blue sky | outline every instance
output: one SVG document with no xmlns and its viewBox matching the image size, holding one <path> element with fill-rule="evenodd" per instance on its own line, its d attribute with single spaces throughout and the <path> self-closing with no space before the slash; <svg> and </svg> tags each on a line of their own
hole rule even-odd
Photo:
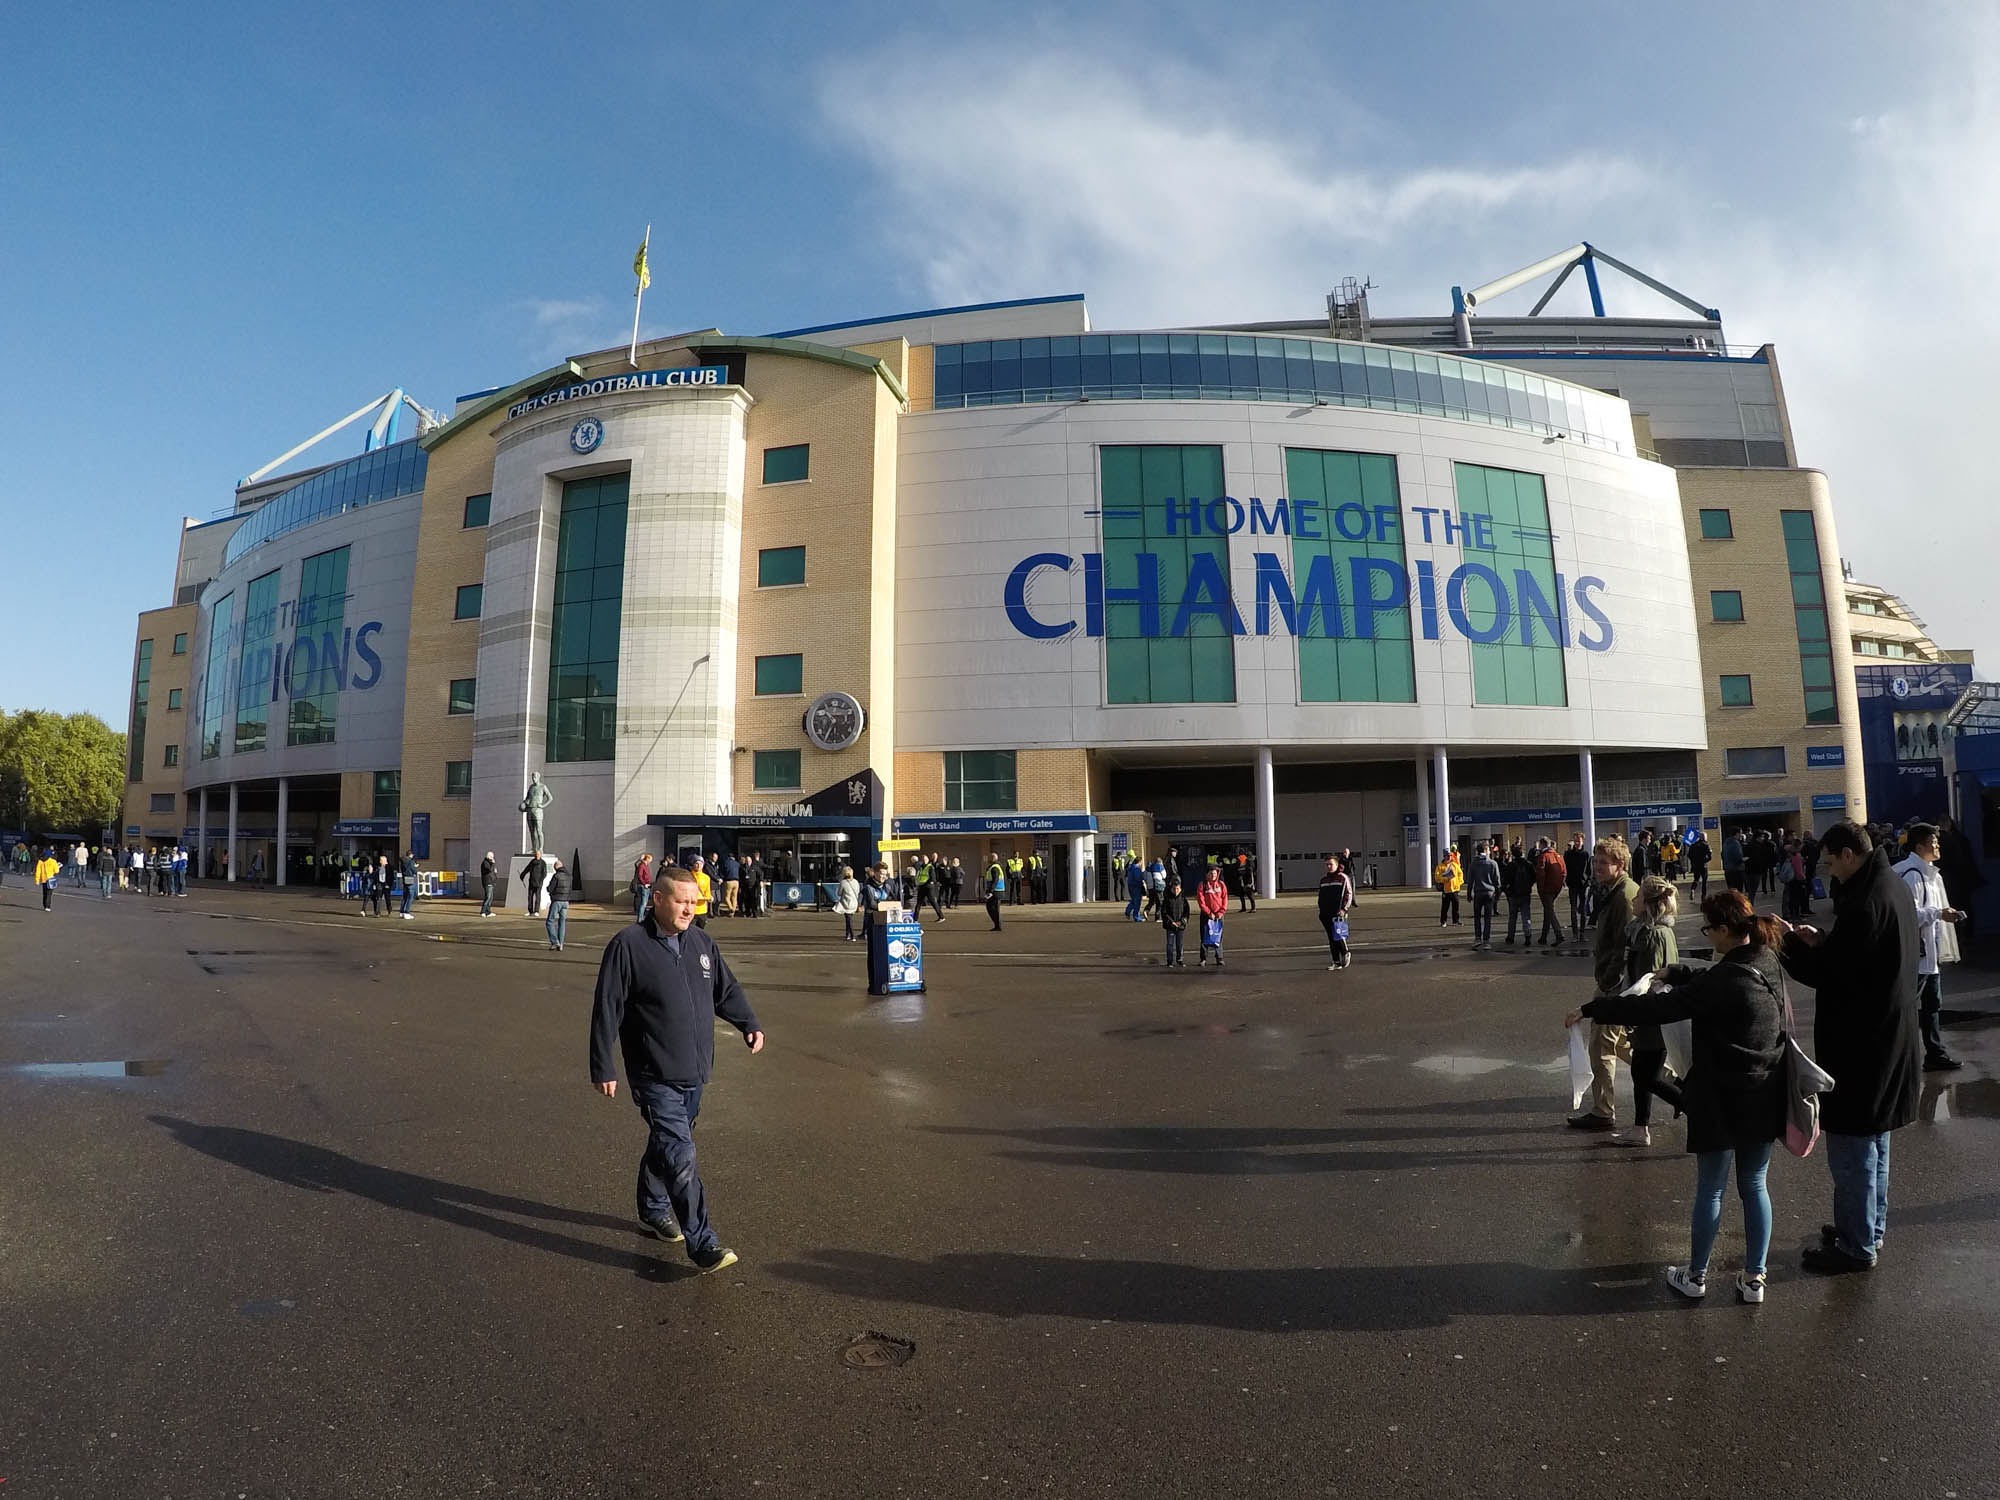
<svg viewBox="0 0 2000 1500">
<path fill-rule="evenodd" d="M 1371 274 L 1380 313 L 1443 312 L 1452 283 L 1475 284 L 1586 237 L 1722 310 L 1731 343 L 1777 343 L 1804 462 L 1831 474 L 1844 551 L 1860 576 L 1904 592 L 1942 640 L 2000 664 L 1992 607 L 1991 359 L 2000 227 L 2000 33 L 1986 4 L 1487 5 L 765 5 L 753 23 L 715 6 L 343 6 L 46 6 L 13 16 L 1 56 L 0 235 L 0 520 L 46 619 L 0 662 L 0 706 L 90 710 L 123 728 L 136 610 L 169 602 L 179 519 L 225 510 L 236 480 L 367 399 L 400 384 L 430 407 L 625 336 L 633 249 L 647 221 L 655 226 L 649 335 L 709 325 L 750 333 L 953 302 L 1084 291 L 1100 328 L 1314 312 L 1342 274 Z M 1618 284 L 1611 311 L 1654 311 L 1649 294 Z M 354 431 L 300 461 L 359 451 Z"/>
</svg>

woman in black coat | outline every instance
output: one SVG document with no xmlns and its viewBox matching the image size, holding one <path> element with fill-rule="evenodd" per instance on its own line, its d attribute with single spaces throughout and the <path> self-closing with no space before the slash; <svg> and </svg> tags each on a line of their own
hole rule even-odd
<svg viewBox="0 0 2000 1500">
<path fill-rule="evenodd" d="M 1707 1271 L 1733 1161 L 1745 1221 L 1746 1259 L 1735 1284 L 1743 1302 L 1762 1303 L 1773 1215 L 1765 1181 L 1773 1143 L 1783 1133 L 1786 1111 L 1781 980 L 1773 949 L 1781 931 L 1775 919 L 1757 916 L 1743 893 L 1723 890 L 1702 903 L 1703 932 L 1714 944 L 1717 962 L 1701 970 L 1678 964 L 1665 971 L 1665 988 L 1638 995 L 1598 997 L 1578 1014 L 1608 1025 L 1657 1025 L 1692 1018 L 1691 1064 L 1682 1086 L 1682 1107 L 1688 1119 L 1688 1151 L 1697 1157 L 1697 1188 L 1692 1202 L 1690 1264 L 1668 1267 L 1667 1278 L 1673 1288 L 1691 1299 L 1705 1296 Z"/>
</svg>

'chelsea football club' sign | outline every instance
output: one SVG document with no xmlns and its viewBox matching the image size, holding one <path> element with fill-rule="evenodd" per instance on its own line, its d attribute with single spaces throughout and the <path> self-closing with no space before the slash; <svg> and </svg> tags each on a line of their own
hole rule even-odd
<svg viewBox="0 0 2000 1500">
<path fill-rule="evenodd" d="M 660 370 L 640 371 L 598 378 L 549 391 L 510 406 L 506 417 L 510 421 L 535 410 L 573 400 L 628 391 L 680 386 L 719 387 L 727 383 L 727 372 L 724 366 L 700 366 Z"/>
</svg>

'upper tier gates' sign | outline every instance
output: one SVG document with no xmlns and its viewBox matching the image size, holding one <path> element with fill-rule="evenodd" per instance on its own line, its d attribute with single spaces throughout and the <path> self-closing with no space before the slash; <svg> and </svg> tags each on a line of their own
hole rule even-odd
<svg viewBox="0 0 2000 1500">
<path fill-rule="evenodd" d="M 1501 554 L 1494 517 L 1434 507 L 1410 507 L 1423 541 L 1493 552 L 1495 561 L 1464 560 L 1440 580 L 1431 559 L 1416 562 L 1414 581 L 1399 561 L 1369 556 L 1311 556 L 1298 587 L 1277 553 L 1254 551 L 1254 633 L 1231 595 L 1225 560 L 1207 551 L 1191 554 L 1179 599 L 1162 598 L 1160 556 L 1144 549 L 1129 556 L 1137 568 L 1134 587 L 1108 587 L 1102 552 L 1082 554 L 1085 635 L 1104 636 L 1106 605 L 1137 605 L 1140 637 L 1184 637 L 1195 619 L 1208 615 L 1234 635 L 1274 633 L 1273 616 L 1288 635 L 1373 640 L 1382 617 L 1413 610 L 1422 639 L 1438 640 L 1442 622 L 1475 644 L 1550 644 L 1602 653 L 1611 649 L 1615 631 L 1596 598 L 1608 587 L 1602 578 L 1551 573 L 1552 589 L 1534 571 Z M 1165 506 L 1167 536 L 1214 537 L 1242 532 L 1300 539 L 1403 544 L 1403 517 L 1393 505 L 1328 507 L 1315 500 L 1240 501 L 1224 497 L 1209 501 L 1167 499 Z M 1021 559 L 1006 579 L 1004 601 L 1008 620 L 1021 635 L 1036 639 L 1060 639 L 1077 631 L 1078 621 L 1044 619 L 1031 610 L 1028 595 L 1033 579 L 1043 568 L 1074 572 L 1079 560 L 1066 553 L 1042 552 Z M 1531 537 L 1546 547 L 1550 534 L 1537 531 Z"/>
</svg>

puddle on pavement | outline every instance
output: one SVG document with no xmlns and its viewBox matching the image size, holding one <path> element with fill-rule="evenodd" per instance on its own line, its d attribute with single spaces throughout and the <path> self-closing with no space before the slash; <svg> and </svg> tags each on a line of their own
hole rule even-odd
<svg viewBox="0 0 2000 1500">
<path fill-rule="evenodd" d="M 1139 1040 L 1173 1036 L 1204 1037 L 1210 1038 L 1241 1034 L 1250 1030 L 1250 1023 L 1240 1022 L 1231 1024 L 1214 1023 L 1158 1024 L 1141 1024 L 1111 1029 L 1103 1033 L 1106 1038 L 1121 1040 Z"/>
<path fill-rule="evenodd" d="M 1450 1076 L 1475 1077 L 1510 1068 L 1517 1068 L 1544 1073 L 1559 1073 L 1567 1070 L 1567 1059 L 1559 1059 L 1552 1062 L 1532 1062 L 1476 1056 L 1440 1054 L 1417 1059 L 1412 1066 L 1420 1070 Z"/>
<path fill-rule="evenodd" d="M 1920 1102 L 1920 1119 L 1929 1122 L 1942 1122 L 1957 1118 L 2000 1118 L 2000 1081 L 1985 1079 L 1946 1083 L 1925 1079 Z"/>
<path fill-rule="evenodd" d="M 5 1070 L 32 1077 L 53 1078 L 110 1078 L 159 1076 L 170 1066 L 168 1060 L 128 1060 L 122 1061 L 61 1063 L 35 1063 L 6 1065 Z"/>
</svg>

